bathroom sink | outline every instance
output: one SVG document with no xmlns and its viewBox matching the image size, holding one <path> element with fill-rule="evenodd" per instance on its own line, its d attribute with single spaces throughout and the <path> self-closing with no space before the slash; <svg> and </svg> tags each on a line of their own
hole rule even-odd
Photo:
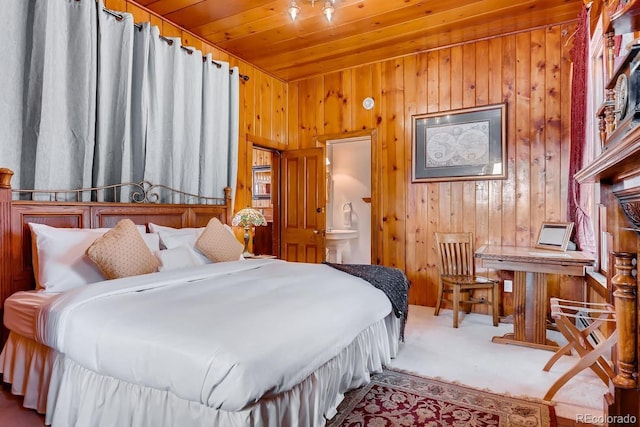
<svg viewBox="0 0 640 427">
<path fill-rule="evenodd" d="M 326 236 L 327 240 L 341 240 L 352 239 L 357 237 L 357 230 L 334 229 L 326 232 Z"/>
<path fill-rule="evenodd" d="M 358 233 L 357 230 L 338 229 L 333 229 L 326 232 L 327 261 L 337 263 L 342 263 L 342 253 L 348 244 L 350 239 L 354 239 L 358 237 Z"/>
</svg>

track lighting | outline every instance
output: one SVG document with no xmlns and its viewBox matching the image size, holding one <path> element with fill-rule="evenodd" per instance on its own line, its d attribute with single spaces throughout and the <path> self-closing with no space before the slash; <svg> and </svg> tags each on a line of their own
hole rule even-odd
<svg viewBox="0 0 640 427">
<path fill-rule="evenodd" d="M 324 15 L 328 22 L 331 22 L 335 11 L 335 6 L 336 0 L 325 0 L 323 8 L 321 9 L 321 13 Z M 300 14 L 301 8 L 295 0 L 291 0 L 287 9 L 287 12 L 290 16 L 294 22 L 299 14 Z M 310 2 L 312 7 L 314 7 L 316 0 L 300 0 Z"/>
</svg>

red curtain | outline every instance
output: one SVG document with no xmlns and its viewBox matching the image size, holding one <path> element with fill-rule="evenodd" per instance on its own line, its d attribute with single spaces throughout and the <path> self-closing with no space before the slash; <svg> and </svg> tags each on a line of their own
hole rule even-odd
<svg viewBox="0 0 640 427">
<path fill-rule="evenodd" d="M 571 141 L 568 194 L 568 220 L 575 223 L 575 240 L 579 250 L 595 252 L 596 248 L 591 220 L 588 214 L 580 205 L 580 186 L 573 177 L 583 166 L 583 160 L 586 147 L 586 133 L 585 124 L 587 101 L 588 54 L 589 38 L 588 30 L 589 26 L 589 20 L 586 7 L 583 5 L 574 37 L 574 44 L 570 52 L 573 68 L 571 106 Z"/>
</svg>

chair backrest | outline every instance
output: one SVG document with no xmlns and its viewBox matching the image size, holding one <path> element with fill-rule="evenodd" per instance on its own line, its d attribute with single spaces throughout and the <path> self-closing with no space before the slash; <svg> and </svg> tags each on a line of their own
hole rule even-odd
<svg viewBox="0 0 640 427">
<path fill-rule="evenodd" d="M 438 256 L 438 264 L 440 275 L 466 275 L 471 276 L 475 274 L 474 262 L 473 233 L 469 232 L 462 232 L 442 233 L 436 232 L 435 237 Z"/>
</svg>

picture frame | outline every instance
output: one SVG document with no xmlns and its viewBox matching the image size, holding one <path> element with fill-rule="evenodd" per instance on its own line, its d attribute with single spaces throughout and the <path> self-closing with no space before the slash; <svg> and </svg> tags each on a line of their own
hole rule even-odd
<svg viewBox="0 0 640 427">
<path fill-rule="evenodd" d="M 566 251 L 574 226 L 574 222 L 543 222 L 541 226 L 535 246 L 535 248 L 542 249 L 546 249 L 560 251 Z"/>
<path fill-rule="evenodd" d="M 454 181 L 463 180 L 506 179 L 506 103 L 412 116 L 412 182 Z"/>
</svg>

